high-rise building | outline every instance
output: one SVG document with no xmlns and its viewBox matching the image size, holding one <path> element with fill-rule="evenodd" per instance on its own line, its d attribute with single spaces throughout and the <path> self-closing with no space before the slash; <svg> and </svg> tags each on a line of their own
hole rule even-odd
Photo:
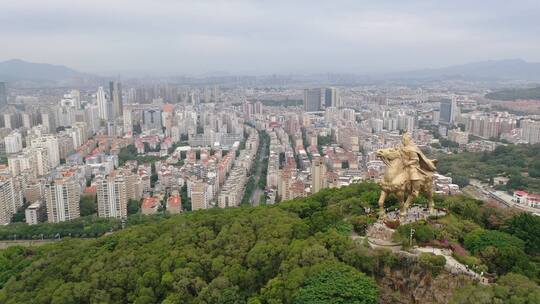
<svg viewBox="0 0 540 304">
<path fill-rule="evenodd" d="M 456 117 L 457 106 L 457 102 L 454 98 L 452 99 L 446 99 L 441 101 L 440 104 L 440 115 L 439 122 L 448 125 L 453 124 Z"/>
<path fill-rule="evenodd" d="M 153 109 L 149 110 L 144 110 L 143 113 L 143 123 L 142 127 L 143 131 L 155 129 L 161 129 L 162 127 L 162 111 L 160 110 L 156 110 Z"/>
<path fill-rule="evenodd" d="M 34 225 L 45 221 L 46 219 L 46 212 L 45 203 L 42 201 L 38 200 L 26 208 L 25 213 L 25 219 L 27 224 L 30 225 Z"/>
<path fill-rule="evenodd" d="M 23 204 L 22 192 L 20 188 L 17 183 L 16 179 L 11 177 L 2 175 L 0 178 L 0 225 L 5 225 L 10 223 L 12 217 Z"/>
<path fill-rule="evenodd" d="M 97 92 L 96 95 L 96 99 L 98 107 L 99 113 L 99 118 L 103 120 L 108 120 L 109 116 L 109 108 L 106 96 L 103 87 L 99 87 Z"/>
<path fill-rule="evenodd" d="M 76 176 L 63 176 L 65 177 L 57 178 L 45 186 L 45 197 L 47 209 L 48 222 L 55 223 L 70 220 L 80 217 L 79 200 L 80 202 L 80 186 L 75 177 Z"/>
<path fill-rule="evenodd" d="M 72 90 L 69 94 L 74 101 L 74 106 L 78 109 L 82 108 L 81 107 L 81 98 L 80 91 L 76 90 Z"/>
<path fill-rule="evenodd" d="M 14 131 L 8 135 L 4 138 L 6 153 L 8 154 L 17 153 L 21 151 L 22 151 L 23 146 L 22 145 L 22 136 L 20 132 L 16 131 Z"/>
<path fill-rule="evenodd" d="M 56 132 L 56 120 L 55 115 L 53 111 L 46 110 L 42 110 L 41 113 L 41 118 L 42 124 L 50 134 Z"/>
<path fill-rule="evenodd" d="M 326 172 L 327 174 L 326 165 L 323 157 L 314 157 L 312 163 L 312 167 L 311 171 L 312 177 L 312 192 L 313 194 L 318 192 L 322 189 L 327 187 L 326 178 Z"/>
<path fill-rule="evenodd" d="M 7 92 L 6 83 L 4 82 L 0 82 L 0 107 L 7 105 Z"/>
<path fill-rule="evenodd" d="M 124 133 L 128 133 L 133 131 L 132 112 L 130 108 L 125 108 L 123 111 L 123 129 Z"/>
<path fill-rule="evenodd" d="M 87 105 L 84 110 L 85 120 L 86 123 L 91 134 L 94 134 L 99 129 L 100 125 L 99 107 L 95 105 Z"/>
<path fill-rule="evenodd" d="M 323 91 L 319 88 L 316 88 L 312 89 L 305 89 L 304 92 L 304 99 L 303 97 L 304 105 L 304 109 L 306 112 L 310 112 L 317 111 L 321 110 L 322 92 Z"/>
<path fill-rule="evenodd" d="M 330 87 L 325 89 L 325 107 L 338 107 L 342 106 L 339 104 L 339 98 L 337 89 L 333 87 Z"/>
<path fill-rule="evenodd" d="M 192 209 L 193 210 L 207 209 L 209 207 L 208 204 L 207 198 L 206 183 L 201 179 L 195 179 L 194 181 L 189 184 L 190 185 L 190 189 Z"/>
<path fill-rule="evenodd" d="M 50 168 L 56 168 L 60 163 L 60 149 L 59 142 L 57 137 L 52 135 L 51 135 L 41 137 L 32 139 L 31 144 L 32 147 L 42 147 L 47 149 L 48 153 L 48 157 Z"/>
<path fill-rule="evenodd" d="M 527 120 L 523 120 L 520 124 L 522 128 L 523 131 L 522 135 L 523 139 L 529 143 L 529 144 L 533 144 L 540 143 L 540 121 Z"/>
<path fill-rule="evenodd" d="M 112 105 L 112 112 L 110 116 L 110 118 L 114 118 L 115 119 L 122 116 L 123 110 L 123 105 L 122 94 L 121 83 L 112 81 L 109 83 L 110 97 Z"/>
<path fill-rule="evenodd" d="M 126 181 L 123 175 L 112 173 L 105 177 L 101 176 L 96 178 L 96 184 L 98 208 L 98 217 L 104 217 L 123 218 L 127 217 L 127 198 Z"/>
</svg>

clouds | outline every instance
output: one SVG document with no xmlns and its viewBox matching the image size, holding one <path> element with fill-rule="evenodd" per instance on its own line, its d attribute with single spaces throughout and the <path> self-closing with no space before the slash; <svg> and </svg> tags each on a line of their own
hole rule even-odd
<svg viewBox="0 0 540 304">
<path fill-rule="evenodd" d="M 0 59 L 19 58 L 36 61 L 64 64 L 86 71 L 101 73 L 124 73 L 132 71 L 156 74 L 192 74 L 219 71 L 254 74 L 273 73 L 351 72 L 356 73 L 445 65 L 486 59 L 519 58 L 540 62 L 540 21 L 536 18 L 540 13 L 540 5 L 534 1 L 340 1 L 277 1 L 201 0 L 197 1 L 151 0 L 91 0 L 20 0 L 3 3 L 0 13 L 0 38 L 6 44 L 0 48 Z"/>
</svg>

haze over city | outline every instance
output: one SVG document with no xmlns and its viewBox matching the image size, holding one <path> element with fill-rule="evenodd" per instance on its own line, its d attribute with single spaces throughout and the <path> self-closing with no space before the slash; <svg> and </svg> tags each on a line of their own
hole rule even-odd
<svg viewBox="0 0 540 304">
<path fill-rule="evenodd" d="M 479 61 L 518 58 L 531 62 L 540 62 L 540 6 L 537 1 L 488 1 L 212 1 L 123 0 L 115 1 L 23 0 L 3 2 L 0 12 L 0 35 L 3 41 L 0 51 L 0 61 L 16 58 L 34 62 L 66 65 L 80 71 L 102 75 L 142 76 L 147 75 L 197 75 L 209 73 L 259 74 L 318 73 L 380 73 L 446 66 Z"/>
<path fill-rule="evenodd" d="M 6 0 L 0 6 L 0 304 L 339 304 L 540 304 L 540 1 L 302 0 L 296 1 L 50 0 Z"/>
</svg>

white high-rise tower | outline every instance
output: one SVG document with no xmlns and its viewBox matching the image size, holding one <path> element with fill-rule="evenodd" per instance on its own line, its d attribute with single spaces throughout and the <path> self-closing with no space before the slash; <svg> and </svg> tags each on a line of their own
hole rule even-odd
<svg viewBox="0 0 540 304">
<path fill-rule="evenodd" d="M 97 93 L 96 92 L 96 97 L 99 113 L 99 118 L 104 120 L 108 120 L 109 114 L 108 104 L 103 87 L 99 87 Z"/>
</svg>

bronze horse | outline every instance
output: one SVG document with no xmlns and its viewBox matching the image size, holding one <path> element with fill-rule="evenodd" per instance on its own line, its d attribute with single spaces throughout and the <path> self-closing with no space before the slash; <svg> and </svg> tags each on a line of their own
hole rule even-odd
<svg viewBox="0 0 540 304">
<path fill-rule="evenodd" d="M 429 212 L 433 215 L 434 208 L 432 182 L 433 178 L 433 172 L 424 170 L 422 175 L 423 179 L 416 182 L 412 182 L 409 177 L 403 155 L 399 148 L 378 149 L 377 155 L 387 166 L 383 177 L 380 182 L 381 192 L 378 203 L 380 208 L 379 214 L 381 219 L 386 218 L 386 213 L 384 207 L 384 203 L 387 195 L 391 193 L 395 194 L 398 199 L 400 206 L 400 217 L 405 217 L 412 203 L 420 193 L 425 193 L 428 200 Z M 432 160 L 434 164 L 437 160 Z"/>
</svg>

